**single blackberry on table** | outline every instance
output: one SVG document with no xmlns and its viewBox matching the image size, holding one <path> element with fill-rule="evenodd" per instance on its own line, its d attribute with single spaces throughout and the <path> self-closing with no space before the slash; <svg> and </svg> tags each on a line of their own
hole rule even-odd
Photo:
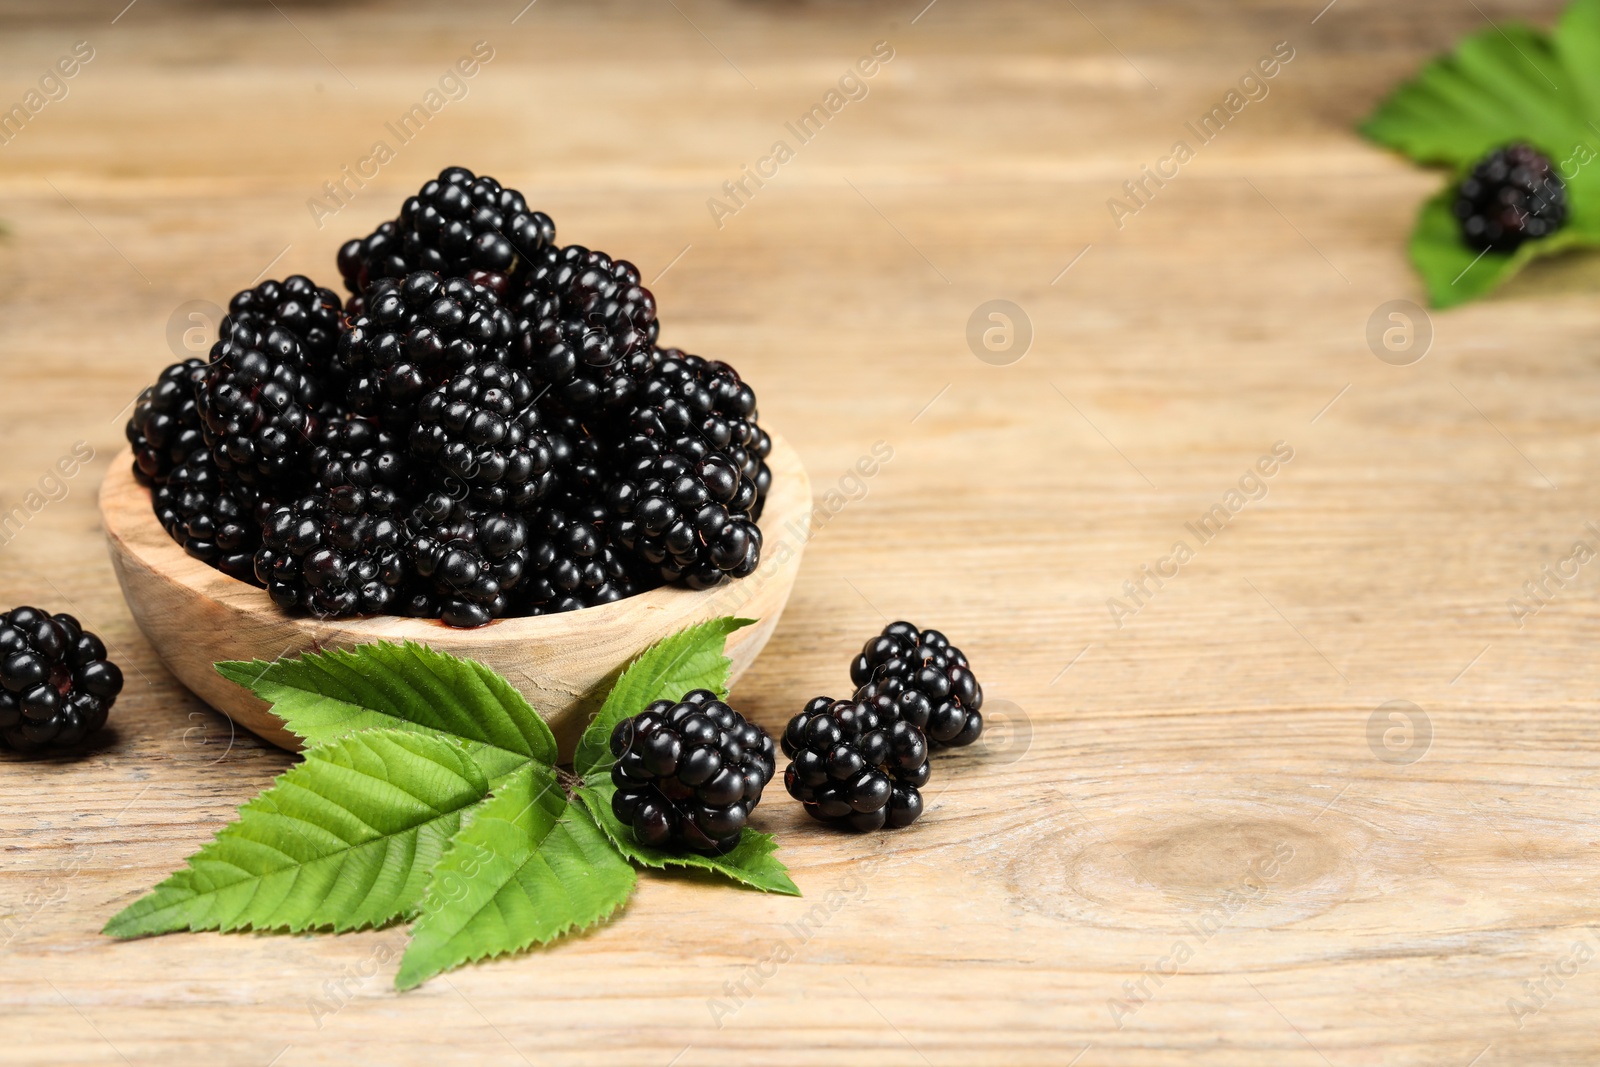
<svg viewBox="0 0 1600 1067">
<path fill-rule="evenodd" d="M 352 413 L 374 419 L 393 434 L 408 434 L 424 397 L 470 366 L 482 363 L 504 363 L 514 334 L 513 321 L 490 291 L 463 278 L 445 278 L 420 270 L 400 279 L 381 279 L 367 292 L 365 309 L 339 341 L 338 359 L 349 378 L 347 401 Z"/>
<path fill-rule="evenodd" d="M 226 484 L 210 454 L 202 448 L 173 470 L 153 494 L 153 509 L 162 526 L 190 555 L 240 581 L 257 584 L 254 559 L 259 544 L 264 498 L 270 511 L 271 501 L 247 486 Z"/>
<path fill-rule="evenodd" d="M 1567 189 L 1548 158 L 1529 145 L 1517 143 L 1493 151 L 1478 162 L 1457 188 L 1452 211 L 1460 224 L 1463 240 L 1475 250 L 1510 253 L 1526 241 L 1549 236 L 1565 224 L 1568 214 Z"/>
<path fill-rule="evenodd" d="M 919 790 L 930 778 L 929 743 L 922 730 L 911 722 L 883 715 L 869 703 L 817 697 L 789 722 L 782 737 L 782 750 L 792 760 L 785 772 L 785 788 L 817 819 L 865 831 L 908 826 L 920 816 L 924 805 Z"/>
<path fill-rule="evenodd" d="M 526 371 L 538 387 L 549 390 L 553 404 L 571 413 L 588 414 L 605 410 L 625 417 L 641 380 L 656 362 L 653 342 L 659 331 L 654 296 L 640 284 L 639 270 L 630 263 L 575 245 L 556 250 L 547 248 L 534 260 L 512 305 L 517 321 L 518 341 L 513 354 L 518 368 Z"/>
<path fill-rule="evenodd" d="M 321 421 L 329 414 L 325 369 L 315 368 L 300 340 L 284 326 L 270 325 L 256 315 L 225 316 L 203 380 L 197 387 L 197 407 L 202 418 L 205 441 L 223 476 L 233 482 L 254 486 L 282 486 L 292 488 L 306 478 L 308 459 Z"/>
<path fill-rule="evenodd" d="M 477 176 L 463 167 L 449 167 L 407 199 L 397 220 L 383 223 L 369 237 L 348 241 L 338 252 L 338 267 L 348 289 L 355 294 L 364 294 L 371 284 L 385 278 L 402 278 L 418 270 L 466 277 L 504 295 L 510 278 L 525 271 L 528 260 L 555 242 L 555 225 L 547 214 L 530 209 L 522 193 L 502 186 L 491 176 Z"/>
<path fill-rule="evenodd" d="M 394 492 L 382 486 L 363 487 L 348 483 L 331 486 L 271 512 L 261 529 L 261 546 L 254 558 L 256 575 L 276 604 L 287 610 L 297 610 L 328 618 L 390 613 L 398 606 L 408 573 L 405 556 L 406 531 L 397 514 Z"/>
<path fill-rule="evenodd" d="M 525 376 L 498 363 L 487 362 L 469 365 L 421 399 L 410 437 L 410 455 L 434 464 L 448 479 L 460 484 L 475 505 L 524 512 L 551 488 L 543 477 L 552 465 L 552 449 L 535 406 L 534 388 Z"/>
<path fill-rule="evenodd" d="M 0 738 L 19 751 L 32 752 L 73 747 L 100 729 L 124 684 L 120 669 L 108 660 L 105 646 L 97 636 L 84 630 L 71 614 L 51 615 L 33 607 L 19 607 L 0 615 Z"/>
<path fill-rule="evenodd" d="M 775 772 L 775 748 L 771 737 L 705 689 L 687 692 L 680 701 L 659 700 L 614 727 L 609 744 L 616 761 L 610 774 L 617 789 L 612 802 L 614 816 L 631 827 L 639 844 L 671 850 L 726 851 L 736 846 L 749 817 Z"/>
<path fill-rule="evenodd" d="M 641 591 L 622 554 L 607 543 L 603 512 L 598 516 L 572 501 L 571 511 L 558 506 L 540 509 L 532 521 L 533 531 L 527 580 L 521 592 L 527 615 L 551 614 L 611 603 Z"/>
<path fill-rule="evenodd" d="M 126 436 L 134 451 L 133 473 L 140 483 L 149 486 L 161 485 L 173 469 L 183 463 L 196 451 L 205 447 L 201 420 L 195 400 L 196 385 L 205 379 L 206 361 L 195 358 L 167 367 L 155 383 L 140 394 L 126 428 Z"/>
<path fill-rule="evenodd" d="M 956 747 L 969 745 L 981 736 L 983 692 L 963 653 L 938 630 L 920 630 L 910 622 L 896 621 L 868 641 L 851 665 L 851 681 L 859 687 L 854 698 L 868 703 L 886 718 L 909 722 L 925 730 L 935 744 Z"/>
</svg>

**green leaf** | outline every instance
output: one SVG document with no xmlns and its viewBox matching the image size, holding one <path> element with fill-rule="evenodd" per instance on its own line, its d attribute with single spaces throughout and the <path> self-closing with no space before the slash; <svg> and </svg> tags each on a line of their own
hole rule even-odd
<svg viewBox="0 0 1600 1067">
<path fill-rule="evenodd" d="M 462 741 L 494 782 L 530 761 L 552 765 L 558 756 L 556 742 L 547 724 L 508 681 L 482 664 L 448 655 L 409 641 L 400 645 L 385 642 L 307 654 L 274 662 L 226 662 L 215 665 L 218 672 L 269 702 L 291 731 L 312 745 L 374 727 L 421 730 Z"/>
<path fill-rule="evenodd" d="M 774 856 L 778 846 L 773 835 L 747 828 L 743 832 L 738 846 L 731 852 L 718 856 L 670 852 L 638 844 L 631 830 L 613 815 L 611 803 L 615 788 L 606 771 L 588 778 L 578 791 L 579 798 L 615 848 L 631 860 L 650 868 L 687 867 L 713 871 L 742 884 L 768 892 L 798 896 L 802 893 L 789 876 L 785 865 Z"/>
<path fill-rule="evenodd" d="M 414 732 L 384 729 L 347 737 L 307 750 L 305 760 L 278 778 L 273 787 L 240 808 L 238 820 L 223 828 L 186 866 L 109 921 L 103 932 L 123 939 L 180 930 L 348 930 L 380 925 L 412 914 L 422 899 L 428 874 L 461 824 L 464 812 L 488 794 L 487 777 L 459 743 Z"/>
<path fill-rule="evenodd" d="M 1436 59 L 1384 101 L 1362 127 L 1364 134 L 1421 162 L 1464 167 L 1498 146 L 1526 139 L 1548 153 L 1564 155 L 1575 139 L 1585 138 L 1584 113 L 1577 96 L 1577 82 L 1546 35 L 1513 22 L 1466 38 L 1453 53 Z"/>
<path fill-rule="evenodd" d="M 1425 281 L 1431 302 L 1436 307 L 1450 307 L 1487 294 L 1535 258 L 1585 246 L 1600 246 L 1600 234 L 1583 227 L 1583 221 L 1574 216 L 1568 226 L 1543 239 L 1525 243 L 1513 253 L 1477 253 L 1462 241 L 1458 222 L 1451 211 L 1454 191 L 1446 189 L 1425 203 L 1412 236 L 1409 252 L 1414 265 Z"/>
<path fill-rule="evenodd" d="M 616 852 L 580 806 L 570 805 L 551 770 L 530 764 L 511 776 L 455 837 L 436 867 L 395 982 L 398 989 L 409 989 L 439 972 L 482 958 L 518 951 L 604 919 L 627 900 L 637 880 L 633 868 Z"/>
<path fill-rule="evenodd" d="M 614 760 L 609 751 L 609 737 L 617 722 L 636 713 L 657 699 L 676 699 L 696 688 L 708 689 L 726 698 L 730 664 L 724 653 L 727 635 L 752 623 L 756 620 L 721 617 L 676 633 L 647 649 L 622 673 L 595 719 L 589 724 L 578 744 L 573 767 L 582 778 L 599 769 L 608 771 Z"/>
</svg>

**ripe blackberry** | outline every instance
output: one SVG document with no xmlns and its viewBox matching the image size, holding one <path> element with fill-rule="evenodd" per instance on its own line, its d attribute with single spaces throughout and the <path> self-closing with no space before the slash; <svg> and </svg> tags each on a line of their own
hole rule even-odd
<svg viewBox="0 0 1600 1067">
<path fill-rule="evenodd" d="M 623 557 L 606 540 L 602 515 L 584 514 L 580 504 L 569 510 L 558 507 L 542 508 L 533 520 L 533 535 L 527 579 L 521 595 L 528 615 L 554 614 L 609 603 L 634 595 L 639 589 Z"/>
<path fill-rule="evenodd" d="M 393 434 L 409 434 L 424 396 L 470 366 L 481 363 L 505 363 L 514 323 L 489 290 L 461 278 L 445 278 L 420 270 L 400 280 L 381 279 L 367 292 L 365 309 L 339 341 L 338 359 L 349 376 L 347 400 L 352 413 L 374 419 Z"/>
<path fill-rule="evenodd" d="M 616 760 L 611 773 L 617 789 L 612 802 L 614 816 L 632 828 L 635 838 L 643 845 L 674 850 L 725 851 L 734 848 L 775 769 L 775 749 L 772 739 L 760 726 L 750 723 L 708 690 L 693 690 L 677 702 L 660 699 L 613 729 L 609 748 Z"/>
<path fill-rule="evenodd" d="M 196 384 L 205 378 L 206 361 L 190 359 L 166 368 L 155 383 L 140 394 L 126 428 L 126 436 L 134 451 L 133 473 L 140 483 L 148 486 L 161 485 L 173 469 L 184 462 L 197 450 L 205 447 L 200 416 L 195 401 Z"/>
<path fill-rule="evenodd" d="M 319 287 L 305 275 L 293 275 L 281 281 L 269 280 L 236 294 L 229 303 L 229 316 L 236 321 L 247 317 L 253 319 L 264 332 L 277 325 L 293 334 L 300 344 L 314 373 L 325 374 L 331 370 L 339 336 L 343 329 L 343 307 L 339 296 L 330 289 Z"/>
<path fill-rule="evenodd" d="M 759 562 L 762 543 L 761 530 L 738 503 L 753 503 L 754 487 L 742 479 L 732 460 L 715 452 L 696 462 L 671 451 L 634 460 L 619 471 L 607 492 L 616 541 L 652 567 L 668 583 L 680 582 L 695 590 L 714 587 L 726 574 L 741 578 L 754 571 Z"/>
<path fill-rule="evenodd" d="M 441 492 L 429 493 L 414 510 L 410 525 L 414 533 L 407 555 L 417 579 L 403 606 L 404 613 L 417 617 L 437 618 L 454 627 L 477 628 L 509 613 L 510 594 L 522 583 L 528 566 L 529 552 L 526 522 L 520 516 L 477 511 Z"/>
<path fill-rule="evenodd" d="M 399 602 L 407 574 L 405 529 L 395 514 L 395 494 L 383 486 L 361 487 L 349 483 L 332 486 L 273 511 L 263 523 L 260 548 L 254 558 L 256 574 L 276 604 L 287 610 L 302 610 L 324 618 L 390 613 Z"/>
<path fill-rule="evenodd" d="M 634 434 L 647 430 L 666 436 L 671 450 L 698 460 L 715 451 L 728 456 L 739 469 L 742 478 L 754 487 L 753 500 L 747 505 L 737 501 L 754 518 L 758 518 L 772 479 L 765 461 L 771 450 L 771 438 L 757 424 L 756 395 L 732 367 L 719 361 L 709 361 L 676 349 L 660 349 L 640 392 L 639 405 L 660 421 L 639 426 L 640 412 L 635 412 Z"/>
<path fill-rule="evenodd" d="M 346 416 L 328 420 L 321 428 L 311 459 L 311 471 L 315 486 L 322 488 L 347 483 L 365 487 L 381 485 L 397 492 L 404 491 L 408 480 L 409 464 L 404 443 L 384 430 L 374 421 L 355 416 Z"/>
<path fill-rule="evenodd" d="M 782 750 L 791 760 L 784 777 L 786 789 L 814 817 L 824 822 L 841 823 L 861 832 L 908 826 L 921 815 L 923 804 L 919 789 L 930 777 L 929 744 L 922 730 L 913 723 L 884 716 L 870 703 L 817 697 L 790 721 L 782 737 Z"/>
<path fill-rule="evenodd" d="M 269 324 L 256 315 L 225 316 L 196 397 L 206 443 L 225 479 L 253 486 L 293 486 L 305 478 L 307 462 L 320 421 L 326 414 L 325 375 L 313 365 L 299 338 L 283 326 Z"/>
<path fill-rule="evenodd" d="M 882 716 L 922 727 L 935 744 L 957 747 L 969 745 L 981 735 L 983 692 L 964 655 L 938 630 L 920 630 L 909 622 L 894 622 L 869 641 L 851 665 L 851 681 L 859 687 L 854 699 L 870 703 Z"/>
<path fill-rule="evenodd" d="M 1545 237 L 1560 229 L 1567 221 L 1568 207 L 1565 185 L 1548 158 L 1529 145 L 1518 143 L 1493 151 L 1478 162 L 1456 190 L 1453 212 L 1459 221 L 1464 241 L 1475 250 L 1510 253 L 1528 240 Z"/>
<path fill-rule="evenodd" d="M 210 454 L 202 449 L 171 471 L 164 483 L 153 490 L 153 505 L 156 516 L 168 534 L 192 556 L 238 580 L 258 584 L 253 561 L 260 542 L 261 496 L 250 487 L 226 484 Z"/>
<path fill-rule="evenodd" d="M 470 365 L 421 399 L 410 437 L 410 455 L 433 464 L 449 479 L 459 483 L 473 504 L 524 512 L 551 488 L 543 476 L 551 469 L 552 449 L 534 405 L 534 388 L 525 376 L 499 363 L 487 362 Z"/>
<path fill-rule="evenodd" d="M 640 284 L 639 270 L 630 263 L 575 245 L 556 250 L 547 249 L 534 260 L 513 305 L 517 320 L 516 362 L 539 387 L 549 390 L 553 404 L 571 413 L 586 414 L 602 410 L 626 414 L 641 379 L 655 363 L 653 343 L 659 331 L 654 296 Z"/>
<path fill-rule="evenodd" d="M 102 727 L 122 687 L 123 679 L 120 669 L 108 660 L 105 646 L 97 636 L 84 630 L 73 616 L 65 614 L 50 615 L 32 607 L 19 607 L 0 615 L 0 737 L 12 748 L 27 752 L 66 748 L 78 744 Z"/>
<path fill-rule="evenodd" d="M 487 176 L 477 176 L 463 167 L 449 167 L 407 199 L 397 220 L 383 223 L 369 237 L 348 241 L 338 252 L 338 267 L 348 289 L 355 294 L 364 294 L 373 282 L 386 278 L 401 278 L 419 270 L 466 277 L 504 295 L 509 278 L 523 272 L 529 259 L 555 242 L 555 225 L 548 215 L 530 209 L 523 195 Z"/>
</svg>

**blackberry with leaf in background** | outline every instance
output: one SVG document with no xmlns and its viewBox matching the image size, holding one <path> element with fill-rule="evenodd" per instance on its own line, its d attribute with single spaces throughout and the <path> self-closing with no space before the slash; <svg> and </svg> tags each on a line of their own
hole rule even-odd
<svg viewBox="0 0 1600 1067">
<path fill-rule="evenodd" d="M 205 378 L 207 363 L 197 358 L 171 365 L 164 370 L 155 383 L 140 394 L 126 428 L 126 436 L 134 452 L 134 475 L 142 485 L 155 486 L 163 484 L 172 470 L 206 447 L 195 397 L 197 384 Z"/>
<path fill-rule="evenodd" d="M 385 278 L 401 279 L 419 270 L 467 278 L 505 297 L 512 279 L 524 273 L 530 260 L 555 242 L 555 225 L 548 215 L 530 208 L 521 192 L 501 186 L 493 177 L 477 175 L 463 167 L 449 167 L 406 200 L 397 219 L 382 224 L 366 238 L 350 240 L 338 252 L 337 265 L 347 288 L 365 304 L 369 287 Z"/>
<path fill-rule="evenodd" d="M 836 701 L 826 696 L 815 698 L 788 723 L 782 738 L 782 750 L 791 760 L 784 777 L 786 789 L 816 819 L 864 831 L 908 826 L 920 816 L 924 806 L 919 789 L 930 779 L 929 742 L 921 729 L 912 722 L 886 715 L 870 703 L 857 700 Z"/>
<path fill-rule="evenodd" d="M 190 555 L 236 579 L 257 584 L 254 561 L 265 511 L 273 509 L 271 498 L 248 486 L 226 482 L 208 451 L 201 449 L 169 473 L 164 482 L 153 490 L 153 504 L 156 516 L 169 535 L 180 544 Z"/>
<path fill-rule="evenodd" d="M 608 743 L 615 760 L 611 773 L 616 790 L 612 802 L 613 815 L 631 828 L 639 844 L 662 849 L 721 852 L 733 849 L 776 768 L 773 739 L 707 690 L 693 690 L 676 702 L 661 699 L 616 725 Z"/>
<path fill-rule="evenodd" d="M 851 681 L 859 687 L 854 698 L 872 704 L 884 717 L 909 722 L 925 730 L 929 738 L 938 745 L 957 747 L 969 745 L 981 736 L 983 692 L 963 653 L 938 630 L 921 630 L 909 622 L 896 621 L 868 641 L 851 665 Z"/>
<path fill-rule="evenodd" d="M 1568 214 L 1567 189 L 1548 158 L 1528 144 L 1518 143 L 1495 150 L 1478 162 L 1457 188 L 1452 211 L 1459 222 L 1464 241 L 1475 250 L 1510 253 L 1526 242 L 1548 236 L 1565 226 Z"/>
<path fill-rule="evenodd" d="M 121 670 L 108 660 L 105 646 L 97 636 L 84 630 L 75 617 L 64 614 L 51 615 L 34 607 L 19 607 L 0 615 L 0 736 L 12 749 L 35 753 L 71 748 L 100 730 L 124 684 Z"/>
</svg>

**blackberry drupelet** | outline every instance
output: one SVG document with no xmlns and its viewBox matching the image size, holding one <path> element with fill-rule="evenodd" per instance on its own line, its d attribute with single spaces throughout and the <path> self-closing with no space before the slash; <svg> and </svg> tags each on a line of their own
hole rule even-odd
<svg viewBox="0 0 1600 1067">
<path fill-rule="evenodd" d="M 534 388 L 525 376 L 502 364 L 489 362 L 470 365 L 421 399 L 410 437 L 411 456 L 435 465 L 446 478 L 460 484 L 471 503 L 479 506 L 525 512 L 550 488 L 543 476 L 551 469 L 552 449 L 534 404 Z"/>
<path fill-rule="evenodd" d="M 504 363 L 514 334 L 513 321 L 489 290 L 461 278 L 444 278 L 419 270 L 401 280 L 381 279 L 367 292 L 365 309 L 340 339 L 338 360 L 349 376 L 347 402 L 352 413 L 376 420 L 383 428 L 398 435 L 409 435 L 423 397 L 474 363 Z"/>
<path fill-rule="evenodd" d="M 1529 145 L 1518 143 L 1495 150 L 1478 162 L 1457 188 L 1452 211 L 1460 223 L 1463 240 L 1475 250 L 1510 253 L 1526 241 L 1549 236 L 1566 224 L 1568 209 L 1566 188 L 1548 158 Z"/>
<path fill-rule="evenodd" d="M 882 716 L 922 727 L 935 744 L 956 747 L 969 745 L 981 735 L 983 692 L 963 653 L 938 630 L 920 630 L 909 622 L 894 622 L 869 641 L 851 665 L 851 681 L 859 687 L 854 698 L 870 703 Z"/>
<path fill-rule="evenodd" d="M 18 751 L 33 752 L 72 747 L 102 728 L 124 681 L 120 669 L 108 660 L 105 646 L 97 636 L 84 630 L 74 616 L 63 614 L 53 616 L 32 607 L 19 607 L 0 615 L 0 738 Z"/>
<path fill-rule="evenodd" d="M 153 504 L 156 516 L 168 534 L 192 556 L 238 580 L 256 584 L 254 557 L 260 542 L 263 497 L 250 487 L 226 484 L 209 453 L 202 449 L 171 471 L 164 483 L 154 489 Z"/>
<path fill-rule="evenodd" d="M 659 331 L 654 296 L 640 284 L 640 273 L 631 263 L 574 245 L 559 250 L 547 249 L 535 259 L 514 302 L 518 337 L 514 360 L 541 389 L 548 389 L 554 405 L 576 415 L 610 411 L 623 418 L 631 406 L 640 381 L 656 362 L 653 342 Z"/>
<path fill-rule="evenodd" d="M 784 777 L 786 789 L 814 818 L 864 831 L 908 826 L 920 816 L 924 807 L 919 788 L 930 779 L 929 742 L 920 728 L 910 722 L 883 715 L 869 703 L 817 697 L 790 721 L 782 737 L 782 750 L 791 760 Z"/>
<path fill-rule="evenodd" d="M 418 270 L 465 277 L 505 296 L 510 278 L 525 272 L 528 261 L 555 241 L 555 225 L 548 215 L 530 209 L 523 194 L 503 186 L 490 176 L 477 176 L 463 167 L 449 167 L 407 199 L 397 220 L 383 223 L 367 238 L 348 241 L 338 252 L 338 267 L 348 289 L 355 294 L 364 294 L 373 283 L 385 278 L 402 278 Z"/>
<path fill-rule="evenodd" d="M 171 471 L 205 446 L 201 420 L 195 400 L 196 385 L 205 379 L 206 362 L 196 358 L 168 366 L 155 383 L 140 394 L 126 428 L 126 436 L 134 451 L 134 475 L 141 484 L 152 486 L 164 483 Z"/>
<path fill-rule="evenodd" d="M 392 613 L 399 602 L 407 575 L 405 530 L 395 513 L 395 493 L 382 486 L 363 487 L 347 483 L 328 487 L 274 511 L 264 520 L 260 547 L 255 556 L 255 572 L 276 604 L 285 609 L 304 611 L 323 618 Z"/>
<path fill-rule="evenodd" d="M 746 720 L 707 689 L 687 692 L 680 701 L 658 700 L 614 728 L 609 747 L 616 760 L 611 773 L 617 789 L 611 806 L 616 817 L 631 828 L 640 845 L 673 850 L 727 851 L 736 846 L 749 817 L 775 772 L 775 747 L 768 733 Z"/>
</svg>

